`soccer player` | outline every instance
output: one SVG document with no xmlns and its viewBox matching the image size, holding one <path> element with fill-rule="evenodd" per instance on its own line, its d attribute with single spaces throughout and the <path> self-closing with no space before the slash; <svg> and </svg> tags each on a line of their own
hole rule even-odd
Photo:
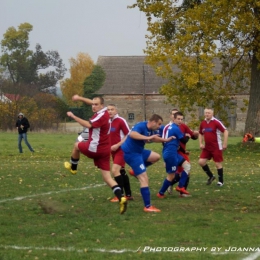
<svg viewBox="0 0 260 260">
<path fill-rule="evenodd" d="M 164 198 L 165 196 L 164 194 L 172 182 L 175 177 L 176 172 L 179 165 L 184 169 L 182 170 L 178 186 L 175 190 L 188 195 L 189 193 L 185 188 L 185 186 L 189 173 L 191 167 L 189 162 L 181 155 L 177 152 L 180 144 L 180 142 L 187 143 L 189 139 L 189 136 L 182 133 L 179 127 L 183 120 L 183 114 L 180 112 L 176 112 L 174 115 L 174 120 L 172 124 L 168 127 L 166 131 L 163 132 L 163 138 L 168 138 L 173 136 L 177 137 L 169 142 L 165 143 L 163 149 L 163 158 L 165 162 L 166 168 L 167 176 L 164 181 L 160 190 L 157 194 L 157 197 Z"/>
<path fill-rule="evenodd" d="M 199 133 L 198 131 L 194 131 L 192 130 L 182 121 L 180 125 L 179 126 L 180 129 L 183 134 L 194 140 L 197 140 L 198 138 Z M 186 143 L 180 142 L 180 145 L 178 150 L 178 154 L 182 155 L 189 163 L 190 161 L 189 156 L 189 152 L 186 151 Z M 174 184 L 179 182 L 180 178 L 180 175 L 176 173 L 175 177 L 172 182 L 167 191 L 170 194 L 172 194 L 173 186 Z M 178 109 L 174 108 L 171 112 L 170 119 L 171 119 L 170 123 L 166 125 L 163 131 L 166 132 L 168 128 L 173 122 L 174 118 L 174 114 L 177 112 L 179 112 Z M 187 180 L 184 186 L 186 190 L 188 186 L 190 178 L 190 172 L 187 179 Z M 183 170 L 184 169 L 180 166 L 178 166 L 177 171 L 177 173 L 181 173 Z M 187 197 L 191 196 L 191 195 L 180 193 L 180 197 Z"/>
<path fill-rule="evenodd" d="M 208 175 L 207 185 L 210 185 L 215 179 L 215 177 L 208 166 L 207 161 L 213 158 L 215 165 L 217 169 L 218 177 L 218 181 L 217 186 L 223 186 L 224 182 L 223 173 L 223 168 L 222 164 L 223 160 L 223 152 L 227 147 L 228 136 L 228 132 L 225 126 L 218 120 L 213 116 L 214 112 L 213 108 L 205 108 L 204 111 L 205 119 L 201 122 L 199 130 L 199 141 L 200 149 L 202 149 L 198 163 L 202 168 L 204 172 Z M 222 146 L 221 133 L 223 133 L 223 144 Z"/>
<path fill-rule="evenodd" d="M 160 159 L 160 155 L 153 151 L 144 149 L 145 144 L 148 142 L 166 142 L 170 141 L 173 137 L 166 139 L 162 138 L 157 135 L 153 135 L 152 131 L 159 129 L 162 124 L 163 120 L 161 116 L 155 114 L 147 121 L 140 122 L 134 125 L 122 146 L 121 147 L 124 153 L 124 158 L 126 163 L 131 167 L 134 174 L 140 182 L 140 190 L 144 203 L 144 212 L 160 212 L 159 209 L 151 205 L 150 198 L 150 193 L 146 168 L 156 162 Z"/>
<path fill-rule="evenodd" d="M 110 118 L 111 126 L 110 133 L 111 149 L 111 153 L 113 161 L 112 169 L 112 173 L 116 182 L 117 182 L 121 189 L 123 194 L 125 193 L 126 200 L 134 200 L 131 193 L 131 189 L 128 175 L 126 174 L 125 167 L 124 155 L 121 146 L 125 140 L 130 131 L 129 127 L 125 119 L 119 116 L 117 108 L 115 104 L 109 104 L 107 107 Z M 113 202 L 118 202 L 118 198 L 116 196 L 109 201 Z"/>
<path fill-rule="evenodd" d="M 121 188 L 119 186 L 111 176 L 110 173 L 110 151 L 111 147 L 110 142 L 110 128 L 109 115 L 105 106 L 104 108 L 104 99 L 101 97 L 94 97 L 93 100 L 78 95 L 74 95 L 72 98 L 73 101 L 81 101 L 87 104 L 92 106 L 92 110 L 94 113 L 90 120 L 86 121 L 76 116 L 71 112 L 67 112 L 67 115 L 72 118 L 84 127 L 89 128 L 89 139 L 84 142 L 75 142 L 70 161 L 64 163 L 65 168 L 69 170 L 73 174 L 77 174 L 77 168 L 79 161 L 81 153 L 89 158 L 93 159 L 94 163 L 101 171 L 103 179 L 109 187 L 111 187 L 114 193 L 118 198 L 119 203 L 120 207 L 120 213 L 122 214 L 126 211 L 127 205 L 127 200 L 122 194 Z"/>
</svg>

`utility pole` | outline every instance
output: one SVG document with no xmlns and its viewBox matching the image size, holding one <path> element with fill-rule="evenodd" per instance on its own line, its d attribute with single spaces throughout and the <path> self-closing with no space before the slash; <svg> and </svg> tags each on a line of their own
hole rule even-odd
<svg viewBox="0 0 260 260">
<path fill-rule="evenodd" d="M 143 64 L 143 117 L 145 122 L 146 120 L 146 82 L 145 74 L 146 70 L 145 72 L 145 67 Z"/>
</svg>

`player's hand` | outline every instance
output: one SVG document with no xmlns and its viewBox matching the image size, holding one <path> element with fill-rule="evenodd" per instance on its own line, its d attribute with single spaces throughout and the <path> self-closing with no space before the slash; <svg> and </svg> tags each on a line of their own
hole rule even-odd
<svg viewBox="0 0 260 260">
<path fill-rule="evenodd" d="M 227 145 L 225 144 L 223 144 L 222 149 L 225 150 L 227 149 Z"/>
<path fill-rule="evenodd" d="M 200 144 L 200 149 L 204 149 L 205 147 L 205 145 L 204 144 Z"/>
<path fill-rule="evenodd" d="M 67 113 L 67 116 L 72 117 L 75 115 L 71 112 L 69 110 Z"/>
<path fill-rule="evenodd" d="M 117 144 L 111 146 L 111 151 L 114 151 L 115 152 L 118 148 Z"/>
<path fill-rule="evenodd" d="M 80 96 L 79 95 L 75 95 L 73 96 L 72 97 L 73 102 L 74 101 L 78 101 Z"/>
</svg>

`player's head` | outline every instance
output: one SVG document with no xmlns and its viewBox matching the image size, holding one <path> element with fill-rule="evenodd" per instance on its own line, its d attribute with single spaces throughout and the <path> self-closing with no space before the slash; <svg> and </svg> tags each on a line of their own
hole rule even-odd
<svg viewBox="0 0 260 260">
<path fill-rule="evenodd" d="M 178 125 L 180 125 L 183 121 L 183 117 L 184 117 L 182 113 L 178 111 L 178 112 L 175 113 L 174 116 L 173 122 Z"/>
<path fill-rule="evenodd" d="M 179 109 L 174 108 L 171 110 L 170 117 L 170 118 L 173 123 L 174 118 L 174 114 L 179 111 L 177 110 Z"/>
<path fill-rule="evenodd" d="M 110 118 L 112 118 L 118 113 L 117 110 L 117 106 L 114 104 L 109 104 L 107 107 L 107 108 Z"/>
<path fill-rule="evenodd" d="M 205 108 L 204 111 L 204 115 L 206 119 L 207 120 L 211 120 L 213 116 L 214 112 L 215 111 L 211 108 Z"/>
<path fill-rule="evenodd" d="M 93 101 L 92 104 L 92 110 L 93 112 L 97 112 L 104 108 L 104 99 L 101 97 L 94 97 L 92 101 Z"/>
<path fill-rule="evenodd" d="M 156 114 L 153 114 L 150 118 L 148 122 L 148 128 L 151 130 L 158 130 L 162 124 L 163 120 L 163 119 L 160 115 Z"/>
</svg>

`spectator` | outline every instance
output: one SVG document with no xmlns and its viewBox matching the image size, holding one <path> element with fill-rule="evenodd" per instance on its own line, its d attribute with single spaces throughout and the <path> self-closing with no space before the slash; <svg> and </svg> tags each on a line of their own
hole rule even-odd
<svg viewBox="0 0 260 260">
<path fill-rule="evenodd" d="M 27 139 L 27 132 L 30 127 L 29 121 L 28 120 L 24 115 L 23 113 L 19 113 L 18 116 L 18 118 L 16 122 L 16 127 L 18 131 L 18 148 L 20 153 L 23 153 L 22 145 L 21 144 L 23 138 L 24 140 L 24 141 L 27 146 L 31 152 L 34 152 L 34 150 L 29 143 Z"/>
</svg>

